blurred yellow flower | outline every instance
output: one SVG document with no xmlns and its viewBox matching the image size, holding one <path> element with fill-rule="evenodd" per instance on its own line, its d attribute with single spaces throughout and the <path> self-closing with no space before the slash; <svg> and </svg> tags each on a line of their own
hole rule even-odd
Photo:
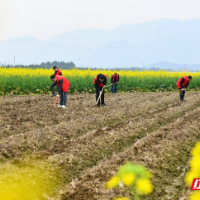
<svg viewBox="0 0 200 200">
<path fill-rule="evenodd" d="M 200 157 L 193 157 L 190 161 L 190 167 L 195 171 L 199 172 L 200 175 Z"/>
<path fill-rule="evenodd" d="M 199 157 L 200 159 L 200 142 L 198 142 L 194 145 L 196 146 L 191 150 L 191 155 L 194 157 Z"/>
<path fill-rule="evenodd" d="M 136 187 L 137 191 L 139 194 L 143 194 L 147 195 L 151 193 L 153 191 L 153 187 L 151 183 L 148 179 L 138 179 L 136 183 Z"/>
<path fill-rule="evenodd" d="M 200 200 L 200 192 L 199 191 L 195 191 L 195 192 L 191 194 L 189 199 L 192 200 Z"/>
<path fill-rule="evenodd" d="M 185 181 L 190 187 L 192 183 L 194 178 L 199 178 L 200 174 L 199 175 L 199 171 L 193 170 L 193 169 L 187 173 L 186 172 Z"/>
<path fill-rule="evenodd" d="M 125 197 L 122 197 L 118 198 L 113 199 L 115 200 L 129 200 L 129 198 Z"/>
<path fill-rule="evenodd" d="M 135 174 L 133 173 L 128 173 L 124 175 L 121 179 L 123 183 L 125 186 L 129 186 L 133 184 L 135 180 Z"/>
<path fill-rule="evenodd" d="M 118 186 L 119 180 L 120 180 L 118 176 L 115 176 L 113 177 L 107 182 L 105 186 L 106 186 L 107 189 L 111 189 L 117 186 Z"/>
</svg>

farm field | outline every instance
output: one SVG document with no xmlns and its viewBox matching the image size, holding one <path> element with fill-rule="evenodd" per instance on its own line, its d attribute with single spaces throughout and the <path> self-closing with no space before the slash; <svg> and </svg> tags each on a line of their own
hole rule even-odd
<svg viewBox="0 0 200 200">
<path fill-rule="evenodd" d="M 130 197 L 129 192 L 123 188 L 108 190 L 105 189 L 105 184 L 116 172 L 118 167 L 128 161 L 146 166 L 153 174 L 152 182 L 154 186 L 154 190 L 151 195 L 142 197 L 146 200 L 184 200 L 188 199 L 188 189 L 184 183 L 184 176 L 189 167 L 188 162 L 190 158 L 190 151 L 194 145 L 200 138 L 199 129 L 200 131 L 200 92 L 186 92 L 186 102 L 179 102 L 179 93 L 169 92 L 157 93 L 130 93 L 106 94 L 105 99 L 107 106 L 98 108 L 95 104 L 95 95 L 86 93 L 84 94 L 69 94 L 66 109 L 58 108 L 54 108 L 53 105 L 55 98 L 51 98 L 49 95 L 5 96 L 0 97 L 0 169 L 5 166 L 11 169 L 21 169 L 25 171 L 29 174 L 28 170 L 38 166 L 42 163 L 45 167 L 48 178 L 44 177 L 45 185 L 40 186 L 45 190 L 35 196 L 40 200 L 101 200 L 112 199 L 116 196 L 125 196 Z M 10 177 L 12 172 L 6 170 L 5 176 Z M 0 189 L 0 196 L 4 189 Z M 48 181 L 52 183 L 48 187 Z"/>
</svg>

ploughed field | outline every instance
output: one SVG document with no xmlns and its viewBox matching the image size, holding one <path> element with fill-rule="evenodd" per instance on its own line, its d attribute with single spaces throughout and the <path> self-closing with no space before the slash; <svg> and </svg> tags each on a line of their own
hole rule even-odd
<svg viewBox="0 0 200 200">
<path fill-rule="evenodd" d="M 108 106 L 95 107 L 95 94 L 81 94 L 73 95 L 69 94 L 66 109 L 52 107 L 55 99 L 47 95 L 31 96 L 6 96 L 0 97 L 0 166 L 6 163 L 10 165 L 20 166 L 26 158 L 44 162 L 55 167 L 59 175 L 59 183 L 53 192 L 49 193 L 41 199 L 82 200 L 101 200 L 112 199 L 116 196 L 125 196 L 129 197 L 129 192 L 122 188 L 111 190 L 106 190 L 104 185 L 116 172 L 119 166 L 128 161 L 146 166 L 153 174 L 152 182 L 154 186 L 154 190 L 152 194 L 142 198 L 148 200 L 187 199 L 188 189 L 184 183 L 184 176 L 188 168 L 188 162 L 190 158 L 190 151 L 194 145 L 200 138 L 200 92 L 186 92 L 186 102 L 180 103 L 178 93 L 168 93 L 141 93 L 105 94 L 105 101 Z"/>
</svg>

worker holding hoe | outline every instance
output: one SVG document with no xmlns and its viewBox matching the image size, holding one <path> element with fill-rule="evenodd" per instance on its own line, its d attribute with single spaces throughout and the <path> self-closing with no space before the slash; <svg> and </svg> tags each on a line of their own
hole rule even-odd
<svg viewBox="0 0 200 200">
<path fill-rule="evenodd" d="M 115 73 L 111 76 L 111 86 L 112 84 L 111 89 L 112 94 L 113 92 L 113 86 L 114 88 L 114 92 L 115 94 L 117 90 L 117 86 L 119 79 L 120 79 L 119 74 Z"/>
<path fill-rule="evenodd" d="M 185 98 L 184 97 L 187 86 L 188 88 L 189 83 L 192 78 L 192 76 L 185 76 L 181 78 L 177 81 L 177 83 L 176 84 L 179 90 L 180 94 L 180 100 L 183 101 L 187 101 L 183 99 Z"/>
<path fill-rule="evenodd" d="M 67 98 L 67 94 L 70 87 L 70 84 L 69 79 L 68 81 L 65 77 L 57 75 L 53 75 L 50 77 L 51 79 L 58 87 L 59 88 L 58 91 L 59 92 L 57 96 L 59 98 L 60 96 L 60 104 L 57 106 L 60 107 L 65 108 L 66 106 Z"/>
<path fill-rule="evenodd" d="M 96 98 L 97 106 L 100 106 L 100 98 L 99 98 L 101 94 L 101 105 L 105 106 L 106 105 L 104 101 L 104 87 L 106 86 L 107 80 L 107 76 L 102 74 L 100 74 L 96 76 L 94 80 L 94 83 L 96 91 Z"/>
<path fill-rule="evenodd" d="M 59 75 L 62 76 L 62 72 L 55 66 L 54 65 L 53 69 L 55 72 L 54 76 L 55 75 Z M 56 96 L 54 88 L 56 85 L 56 83 L 52 83 L 51 87 L 50 85 L 52 92 L 52 93 L 51 97 Z M 57 88 L 58 90 L 58 85 Z"/>
</svg>

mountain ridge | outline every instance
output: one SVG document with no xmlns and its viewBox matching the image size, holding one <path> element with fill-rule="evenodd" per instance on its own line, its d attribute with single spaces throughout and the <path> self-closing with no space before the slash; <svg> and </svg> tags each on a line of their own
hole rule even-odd
<svg viewBox="0 0 200 200">
<path fill-rule="evenodd" d="M 99 67 L 103 68 L 124 67 L 126 68 L 135 66 L 139 67 L 143 67 L 143 63 L 149 65 L 163 61 L 174 63 L 186 63 L 190 64 L 195 63 L 200 63 L 200 59 L 198 55 L 200 54 L 200 19 L 183 20 L 173 19 L 159 19 L 161 20 L 149 21 L 139 24 L 123 24 L 110 31 L 99 29 L 78 29 L 47 40 L 39 40 L 30 35 L 25 37 L 15 38 L 11 38 L 8 40 L 0 43 L 0 62 L 11 60 L 16 56 L 16 62 L 28 64 L 57 60 L 64 61 L 73 61 L 79 67 Z"/>
</svg>

